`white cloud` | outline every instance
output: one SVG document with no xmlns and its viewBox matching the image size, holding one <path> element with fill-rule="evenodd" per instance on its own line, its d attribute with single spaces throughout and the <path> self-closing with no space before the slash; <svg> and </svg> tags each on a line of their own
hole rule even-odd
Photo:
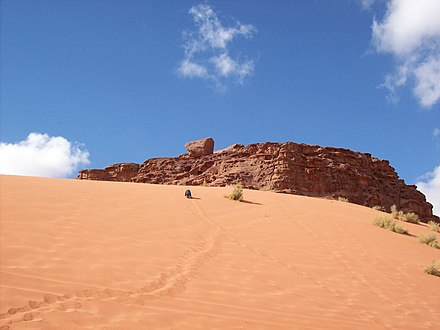
<svg viewBox="0 0 440 330">
<path fill-rule="evenodd" d="M 250 37 L 255 29 L 250 25 L 245 25 L 238 23 L 236 27 L 231 27 L 227 28 L 223 27 L 216 14 L 210 6 L 205 4 L 200 4 L 200 5 L 192 7 L 189 12 L 193 17 L 196 24 L 199 28 L 199 37 L 201 38 L 202 42 L 207 44 L 212 48 L 226 49 L 228 43 L 232 41 L 235 36 L 242 35 L 246 37 Z"/>
<path fill-rule="evenodd" d="M 416 183 L 419 190 L 426 196 L 428 201 L 433 205 L 433 213 L 440 216 L 440 166 L 437 166 L 432 173 L 431 171 L 420 178 L 425 181 L 423 181 Z"/>
<path fill-rule="evenodd" d="M 386 99 L 391 103 L 398 103 L 399 97 L 397 91 L 398 88 L 403 86 L 407 83 L 408 77 L 408 73 L 409 69 L 407 65 L 401 65 L 395 74 L 386 74 L 384 83 L 380 87 L 386 88 L 389 93 Z"/>
<path fill-rule="evenodd" d="M 430 58 L 420 65 L 414 69 L 414 73 L 416 81 L 416 85 L 414 91 L 415 95 L 420 99 L 420 103 L 425 107 L 429 107 L 435 103 L 440 99 L 440 54 L 438 58 Z M 439 13 L 439 22 L 440 20 L 440 11 Z"/>
<path fill-rule="evenodd" d="M 432 133 L 434 137 L 436 137 L 440 136 L 440 128 L 434 128 L 433 133 Z"/>
<path fill-rule="evenodd" d="M 210 81 L 219 89 L 224 89 L 227 81 L 232 80 L 241 84 L 245 78 L 253 73 L 254 65 L 254 61 L 250 59 L 242 61 L 238 58 L 231 56 L 232 42 L 238 37 L 250 38 L 257 31 L 252 25 L 248 25 L 237 22 L 232 26 L 228 27 L 224 26 L 213 9 L 208 4 L 200 4 L 191 8 L 189 12 L 192 16 L 197 29 L 195 32 L 183 32 L 184 44 L 184 58 L 179 65 L 178 72 L 182 77 L 189 78 L 201 78 Z"/>
<path fill-rule="evenodd" d="M 414 83 L 413 92 L 423 107 L 430 108 L 440 100 L 440 0 L 389 0 L 385 16 L 381 22 L 374 20 L 372 26 L 372 44 L 377 52 L 391 54 L 396 62 L 395 73 L 386 75 L 385 82 L 382 86 L 388 89 L 393 99 L 395 99 L 397 89 L 405 85 L 409 82 Z"/>
<path fill-rule="evenodd" d="M 388 5 L 387 13 L 383 22 L 379 23 L 374 20 L 372 28 L 375 45 L 379 51 L 388 52 L 398 56 L 404 56 L 413 52 L 418 52 L 419 48 L 430 38 L 434 38 L 439 35 L 440 27 L 440 20 L 438 19 L 440 11 L 440 2 L 437 0 L 391 0 Z"/>
<path fill-rule="evenodd" d="M 359 0 L 363 8 L 367 10 L 371 8 L 375 2 L 375 0 Z"/>
<path fill-rule="evenodd" d="M 89 154 L 87 150 L 83 150 L 81 145 L 70 142 L 62 137 L 52 137 L 46 134 L 34 133 L 30 133 L 26 139 L 17 143 L 6 143 L 0 142 L 0 174 L 23 175 L 49 177 L 66 177 L 72 174 L 76 170 L 78 166 L 89 164 Z"/>
<path fill-rule="evenodd" d="M 216 68 L 218 73 L 222 76 L 227 76 L 232 73 L 236 71 L 237 65 L 237 63 L 229 57 L 227 53 L 225 53 L 218 56 L 212 57 L 211 61 L 212 61 Z"/>
<path fill-rule="evenodd" d="M 192 78 L 194 77 L 198 77 L 202 78 L 207 76 L 207 71 L 205 67 L 200 65 L 196 63 L 191 62 L 189 59 L 186 59 L 182 61 L 180 66 L 179 67 L 179 73 L 184 76 Z"/>
</svg>

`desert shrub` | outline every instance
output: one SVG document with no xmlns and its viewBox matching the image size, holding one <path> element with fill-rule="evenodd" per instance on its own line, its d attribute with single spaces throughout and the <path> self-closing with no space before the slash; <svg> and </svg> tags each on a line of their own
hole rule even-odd
<svg viewBox="0 0 440 330">
<path fill-rule="evenodd" d="M 429 221 L 428 223 L 429 229 L 436 232 L 440 232 L 440 224 L 434 221 Z"/>
<path fill-rule="evenodd" d="M 440 263 L 438 264 L 434 261 L 424 269 L 424 272 L 431 275 L 438 276 L 440 277 Z"/>
<path fill-rule="evenodd" d="M 393 219 L 397 219 L 402 221 L 407 222 L 418 224 L 419 223 L 419 219 L 418 215 L 412 212 L 408 213 L 406 213 L 400 210 L 401 211 L 398 210 L 396 205 L 394 204 L 393 204 L 390 209 L 391 214 Z"/>
<path fill-rule="evenodd" d="M 407 230 L 397 225 L 394 219 L 384 216 L 378 216 L 380 217 L 376 217 L 373 221 L 373 224 L 377 226 L 391 231 L 396 233 L 403 234 L 407 234 L 408 232 Z"/>
<path fill-rule="evenodd" d="M 394 204 L 393 204 L 390 209 L 391 214 L 393 218 L 393 219 L 397 219 L 398 217 L 398 213 L 397 206 Z"/>
<path fill-rule="evenodd" d="M 398 216 L 399 220 L 412 223 L 418 224 L 419 222 L 419 218 L 417 214 L 410 212 L 412 213 L 405 213 L 401 211 L 399 211 Z"/>
<path fill-rule="evenodd" d="M 339 196 L 338 199 L 338 201 L 345 202 L 349 202 L 348 198 L 341 196 Z"/>
<path fill-rule="evenodd" d="M 419 242 L 435 248 L 439 248 L 439 243 L 436 236 L 434 234 L 424 235 L 422 234 L 419 238 Z"/>
<path fill-rule="evenodd" d="M 395 224 L 393 228 L 391 229 L 390 230 L 396 233 L 401 234 L 408 234 L 408 230 Z"/>
<path fill-rule="evenodd" d="M 241 183 L 237 183 L 239 184 L 234 185 L 234 188 L 231 194 L 224 197 L 231 199 L 231 200 L 242 201 L 243 199 L 243 186 Z"/>
<path fill-rule="evenodd" d="M 371 208 L 377 211 L 385 211 L 385 208 L 384 207 L 379 205 L 376 205 Z"/>
<path fill-rule="evenodd" d="M 373 220 L 373 224 L 379 227 L 387 229 L 391 227 L 395 224 L 395 221 L 392 219 L 388 217 L 382 216 L 378 216 Z"/>
</svg>

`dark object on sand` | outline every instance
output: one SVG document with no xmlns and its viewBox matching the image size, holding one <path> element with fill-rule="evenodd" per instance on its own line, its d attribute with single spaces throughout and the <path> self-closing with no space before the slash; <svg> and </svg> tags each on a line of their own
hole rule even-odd
<svg viewBox="0 0 440 330">
<path fill-rule="evenodd" d="M 192 198 L 191 191 L 190 190 L 186 190 L 185 193 L 185 197 L 191 199 Z"/>
</svg>

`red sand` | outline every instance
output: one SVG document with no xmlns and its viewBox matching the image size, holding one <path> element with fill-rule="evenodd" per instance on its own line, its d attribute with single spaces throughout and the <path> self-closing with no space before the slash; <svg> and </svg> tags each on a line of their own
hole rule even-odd
<svg viewBox="0 0 440 330">
<path fill-rule="evenodd" d="M 440 329 L 440 278 L 425 274 L 422 270 L 434 260 L 440 261 L 440 250 L 419 243 L 417 237 L 422 233 L 433 233 L 424 225 L 401 223 L 413 236 L 399 235 L 372 225 L 372 221 L 380 212 L 356 205 L 342 202 L 257 191 L 245 190 L 245 203 L 234 202 L 223 197 L 231 188 L 190 187 L 195 199 L 184 199 L 185 187 L 8 176 L 0 176 L 1 211 L 0 238 L 0 329 L 244 329 Z"/>
</svg>

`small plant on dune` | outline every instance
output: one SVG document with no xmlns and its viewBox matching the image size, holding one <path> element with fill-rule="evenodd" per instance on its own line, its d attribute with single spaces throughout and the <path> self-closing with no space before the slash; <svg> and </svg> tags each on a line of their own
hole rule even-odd
<svg viewBox="0 0 440 330">
<path fill-rule="evenodd" d="M 408 222 L 418 224 L 419 222 L 419 218 L 417 214 L 410 212 L 412 213 L 405 213 L 401 211 L 399 211 L 398 216 L 399 220 L 406 222 Z"/>
<path fill-rule="evenodd" d="M 434 234 L 424 235 L 422 234 L 419 238 L 419 242 L 427 245 L 434 248 L 440 248 L 439 243 L 436 236 Z"/>
<path fill-rule="evenodd" d="M 393 204 L 390 209 L 391 214 L 392 218 L 397 220 L 397 219 L 402 221 L 407 222 L 418 224 L 419 223 L 419 219 L 418 215 L 412 212 L 408 213 L 406 213 L 400 210 L 401 211 L 398 210 L 396 205 L 394 204 Z"/>
<path fill-rule="evenodd" d="M 394 204 L 393 204 L 390 209 L 390 213 L 391 213 L 393 219 L 397 219 L 398 217 L 398 213 L 397 206 Z"/>
<path fill-rule="evenodd" d="M 388 217 L 380 216 L 378 217 L 377 217 L 373 220 L 373 224 L 381 228 L 383 228 L 387 229 L 394 225 L 395 221 L 392 221 L 394 220 Z"/>
<path fill-rule="evenodd" d="M 432 275 L 440 277 L 440 263 L 438 264 L 434 261 L 424 269 L 424 272 L 430 275 Z"/>
<path fill-rule="evenodd" d="M 394 219 L 398 219 L 399 217 L 399 210 L 398 212 L 396 204 L 392 204 L 390 209 L 391 215 L 393 218 Z"/>
<path fill-rule="evenodd" d="M 401 234 L 406 234 L 404 235 L 408 234 L 408 230 L 395 224 L 395 226 L 391 229 L 390 230 L 396 233 Z"/>
<path fill-rule="evenodd" d="M 377 211 L 385 211 L 385 208 L 384 207 L 379 205 L 376 205 L 371 208 Z"/>
<path fill-rule="evenodd" d="M 440 224 L 434 221 L 429 221 L 428 223 L 429 229 L 436 232 L 440 232 Z"/>
<path fill-rule="evenodd" d="M 341 196 L 339 196 L 338 199 L 338 201 L 345 202 L 349 202 L 349 199 L 345 197 Z"/>
<path fill-rule="evenodd" d="M 407 230 L 397 225 L 394 219 L 384 216 L 378 216 L 380 217 L 376 217 L 373 221 L 373 224 L 381 228 L 383 228 L 399 234 L 408 234 Z"/>
<path fill-rule="evenodd" d="M 237 183 L 239 184 L 234 185 L 234 189 L 230 195 L 226 195 L 225 197 L 231 199 L 231 200 L 242 201 L 243 199 L 243 186 L 241 183 Z"/>
</svg>

